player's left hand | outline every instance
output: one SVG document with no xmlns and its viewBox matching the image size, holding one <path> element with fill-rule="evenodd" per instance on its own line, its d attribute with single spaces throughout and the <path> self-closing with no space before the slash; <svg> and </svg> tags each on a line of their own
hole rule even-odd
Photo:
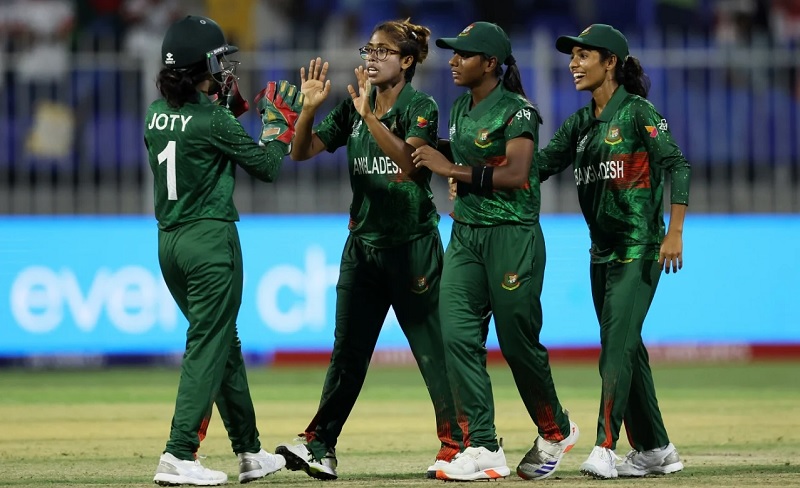
<svg viewBox="0 0 800 488">
<path fill-rule="evenodd" d="M 683 267 L 682 246 L 682 236 L 677 233 L 667 233 L 661 245 L 658 262 L 661 268 L 668 274 L 671 272 L 676 273 Z"/>
<path fill-rule="evenodd" d="M 426 145 L 418 148 L 412 153 L 412 160 L 416 167 L 419 168 L 424 166 L 428 168 L 433 172 L 441 176 L 450 177 L 454 165 L 441 153 L 432 147 Z"/>
<path fill-rule="evenodd" d="M 358 90 L 352 85 L 348 85 L 347 88 L 356 109 L 362 118 L 366 118 L 372 111 L 369 102 L 369 98 L 371 90 L 371 84 L 366 71 L 363 66 L 359 66 L 354 70 L 356 77 Z"/>
</svg>

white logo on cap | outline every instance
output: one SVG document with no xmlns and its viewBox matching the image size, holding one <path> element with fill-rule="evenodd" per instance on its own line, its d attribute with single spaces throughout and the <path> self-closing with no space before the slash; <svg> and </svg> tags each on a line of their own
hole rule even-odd
<svg viewBox="0 0 800 488">
<path fill-rule="evenodd" d="M 175 64 L 175 61 L 172 53 L 167 53 L 166 55 L 165 64 L 167 65 L 171 65 Z"/>
<path fill-rule="evenodd" d="M 208 23 L 204 20 L 200 20 L 199 23 L 204 24 Z"/>
</svg>

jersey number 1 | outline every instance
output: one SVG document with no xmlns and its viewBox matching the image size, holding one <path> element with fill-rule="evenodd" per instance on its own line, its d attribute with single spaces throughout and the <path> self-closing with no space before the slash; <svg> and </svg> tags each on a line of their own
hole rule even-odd
<svg viewBox="0 0 800 488">
<path fill-rule="evenodd" d="M 162 152 L 158 154 L 158 161 L 159 165 L 166 161 L 167 167 L 167 180 L 168 200 L 177 200 L 178 198 L 177 194 L 176 175 L 176 141 L 169 141 L 166 147 Z"/>
</svg>

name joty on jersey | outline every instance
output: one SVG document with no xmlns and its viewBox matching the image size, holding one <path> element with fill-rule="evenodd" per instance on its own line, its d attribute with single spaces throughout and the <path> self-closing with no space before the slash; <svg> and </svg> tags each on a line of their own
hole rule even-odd
<svg viewBox="0 0 800 488">
<path fill-rule="evenodd" d="M 179 118 L 181 123 L 180 131 L 184 132 L 189 122 L 192 119 L 193 115 L 174 114 L 154 113 L 152 119 L 146 128 L 150 129 L 165 130 L 175 131 L 175 123 Z"/>
</svg>

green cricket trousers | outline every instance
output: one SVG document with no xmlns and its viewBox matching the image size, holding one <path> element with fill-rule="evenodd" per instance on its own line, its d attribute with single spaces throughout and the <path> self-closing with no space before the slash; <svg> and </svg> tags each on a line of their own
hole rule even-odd
<svg viewBox="0 0 800 488">
<path fill-rule="evenodd" d="M 437 230 L 428 235 L 392 248 L 374 248 L 352 234 L 348 237 L 342 255 L 337 291 L 335 339 L 318 411 L 304 432 L 309 448 L 317 459 L 322 459 L 328 449 L 335 448 L 339 436 L 361 390 L 378 337 L 390 307 L 394 310 L 423 378 L 434 407 L 436 427 L 440 443 L 437 459 L 450 459 L 460 451 L 462 434 L 458 427 L 445 368 L 440 322 L 438 314 L 439 292 L 443 250 L 439 234 Z"/>
<path fill-rule="evenodd" d="M 235 453 L 258 452 L 261 448 L 256 425 L 255 413 L 249 389 L 236 323 L 242 297 L 243 269 L 239 236 L 234 222 L 211 220 L 199 220 L 170 231 L 159 231 L 159 262 L 164 279 L 179 308 L 189 322 L 179 384 L 169 440 L 165 450 L 180 459 L 193 460 L 200 443 L 205 434 L 215 401 Z"/>
<path fill-rule="evenodd" d="M 446 251 L 440 295 L 440 308 L 448 373 L 466 446 L 481 447 L 496 451 L 498 447 L 494 423 L 495 413 L 491 382 L 486 368 L 489 315 L 493 315 L 500 349 L 512 372 L 518 391 L 529 414 L 543 438 L 553 441 L 563 440 L 570 432 L 569 420 L 559 401 L 551 374 L 547 349 L 539 341 L 542 322 L 541 296 L 546 258 L 545 244 L 540 225 L 523 225 L 471 226 L 454 222 L 450 242 Z"/>
<path fill-rule="evenodd" d="M 623 421 L 630 445 L 640 451 L 666 446 L 669 441 L 658 404 L 647 350 L 643 344 L 641 332 L 645 318 L 655 293 L 662 270 L 657 261 L 644 259 L 627 260 L 617 260 L 606 263 L 592 263 L 590 267 L 592 295 L 600 327 L 601 351 L 599 362 L 599 370 L 602 381 L 602 389 L 598 420 L 596 445 L 615 450 Z"/>
</svg>

